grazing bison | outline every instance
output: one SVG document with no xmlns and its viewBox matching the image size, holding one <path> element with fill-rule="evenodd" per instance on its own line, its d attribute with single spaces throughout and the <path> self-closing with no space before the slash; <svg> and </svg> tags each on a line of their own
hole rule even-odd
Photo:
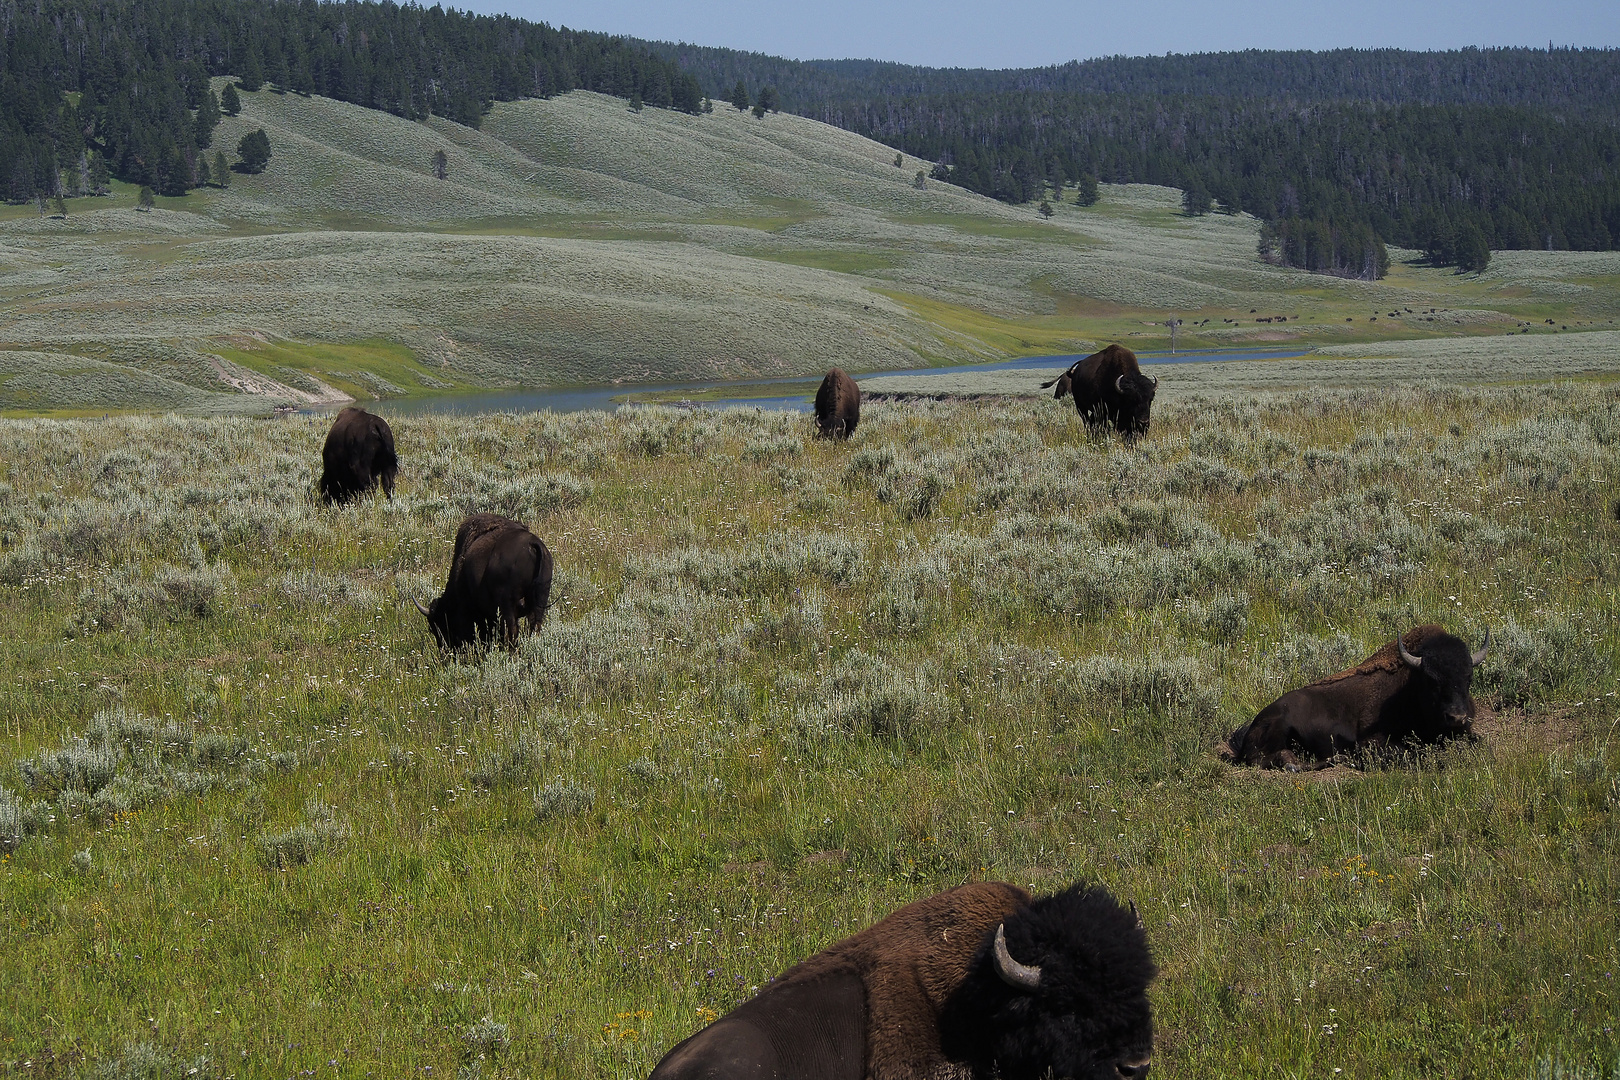
<svg viewBox="0 0 1620 1080">
<path fill-rule="evenodd" d="M 323 470 L 319 487 L 325 502 L 343 504 L 380 484 L 391 501 L 398 468 L 392 431 L 383 418 L 349 406 L 339 413 L 330 430 L 323 448 Z"/>
<path fill-rule="evenodd" d="M 854 380 L 841 369 L 834 367 L 823 379 L 815 397 L 815 415 L 819 433 L 822 437 L 847 438 L 852 435 L 859 421 L 860 407 L 860 391 Z"/>
<path fill-rule="evenodd" d="M 1077 886 L 1038 900 L 1011 883 L 973 883 L 920 900 L 786 971 L 750 1000 L 674 1047 L 651 1073 L 652 1080 L 1035 1080 L 1052 1076 L 1077 1080 L 1136 1078 L 1147 1075 L 1152 1046 L 1152 1020 L 1146 989 L 1156 972 L 1140 921 L 1100 887 Z"/>
<path fill-rule="evenodd" d="M 1042 390 L 1057 385 L 1054 398 L 1060 399 L 1066 394 L 1072 394 L 1078 413 L 1089 422 L 1114 424 L 1117 430 L 1128 437 L 1145 434 L 1149 428 L 1151 406 L 1158 384 L 1157 378 L 1143 374 L 1133 352 L 1117 344 L 1112 345 L 1076 362 L 1060 378 L 1041 384 Z"/>
<path fill-rule="evenodd" d="M 481 513 L 468 516 L 457 530 L 448 580 L 443 594 L 427 606 L 416 603 L 442 649 L 456 649 L 479 640 L 493 640 L 499 627 L 501 639 L 509 647 L 517 640 L 519 616 L 526 617 L 531 634 L 543 624 L 553 578 L 553 557 L 545 544 L 522 524 L 497 514 Z"/>
<path fill-rule="evenodd" d="M 1384 748 L 1408 742 L 1432 743 L 1453 737 L 1473 737 L 1471 722 L 1476 709 L 1469 692 L 1473 669 L 1484 661 L 1489 645 L 1489 630 L 1478 653 L 1438 625 L 1420 626 L 1382 648 L 1359 665 L 1283 695 L 1230 737 L 1228 746 L 1235 762 L 1297 771 L 1324 767 L 1332 757 L 1364 747 Z M 1301 756 L 1316 760 L 1301 763 Z"/>
</svg>

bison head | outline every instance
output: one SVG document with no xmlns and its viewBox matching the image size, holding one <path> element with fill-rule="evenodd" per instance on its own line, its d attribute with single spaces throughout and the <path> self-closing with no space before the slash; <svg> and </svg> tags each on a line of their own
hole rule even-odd
<svg viewBox="0 0 1620 1080">
<path fill-rule="evenodd" d="M 1421 682 L 1432 702 L 1444 728 L 1441 734 L 1452 734 L 1470 731 L 1476 708 L 1470 694 L 1473 669 L 1484 661 L 1489 645 L 1490 637 L 1488 629 L 1481 650 L 1472 653 L 1462 640 L 1450 634 L 1433 634 L 1420 643 L 1421 655 L 1411 654 L 1402 638 L 1398 637 L 1396 643 L 1400 658 Z"/>
<path fill-rule="evenodd" d="M 416 606 L 420 613 L 426 618 L 429 628 L 441 650 L 455 650 L 476 640 L 476 631 L 466 618 L 454 618 L 451 609 L 444 596 L 440 596 L 424 607 L 418 600 Z"/>
<path fill-rule="evenodd" d="M 1034 1080 L 1049 1076 L 1079 1080 L 1133 1080 L 1147 1074 L 1152 1048 L 1152 1018 L 1146 990 L 1156 971 L 1139 918 L 1100 887 L 1075 886 L 1059 894 L 1037 900 L 1004 921 L 979 949 L 971 973 L 947 1002 L 941 1019 L 942 1047 L 951 1058 L 970 1063 L 976 1076 L 994 1076 L 1007 1080 Z"/>
<path fill-rule="evenodd" d="M 1145 434 L 1149 427 L 1151 406 L 1156 393 L 1158 382 L 1156 378 L 1137 372 L 1128 372 L 1117 376 L 1113 386 L 1116 398 L 1117 424 L 1120 431 L 1128 435 Z"/>
</svg>

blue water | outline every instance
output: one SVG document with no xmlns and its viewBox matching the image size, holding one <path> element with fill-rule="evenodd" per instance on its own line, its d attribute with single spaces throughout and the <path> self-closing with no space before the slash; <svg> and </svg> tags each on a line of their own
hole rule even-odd
<svg viewBox="0 0 1620 1080">
<path fill-rule="evenodd" d="M 614 410 L 626 404 L 622 399 L 629 394 L 686 392 L 696 394 L 732 386 L 753 387 L 806 382 L 810 377 L 767 378 L 565 387 L 550 389 L 516 389 L 379 402 L 366 406 L 388 416 L 433 413 L 465 414 L 495 412 Z M 958 372 L 1064 368 L 1087 354 L 1069 354 L 1026 357 L 991 363 L 873 372 L 855 376 L 858 382 L 868 377 L 944 375 Z M 1214 361 L 1284 359 L 1306 355 L 1306 350 L 1204 350 L 1137 354 L 1142 365 Z M 814 392 L 776 397 L 744 397 L 707 400 L 701 404 L 708 408 L 751 407 L 777 411 L 810 411 Z"/>
</svg>

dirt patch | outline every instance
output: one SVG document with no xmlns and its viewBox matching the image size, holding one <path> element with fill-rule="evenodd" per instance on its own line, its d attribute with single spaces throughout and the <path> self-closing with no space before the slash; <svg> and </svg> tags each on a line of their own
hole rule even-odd
<svg viewBox="0 0 1620 1080">
<path fill-rule="evenodd" d="M 846 857 L 846 852 L 839 849 L 830 849 L 815 852 L 805 857 L 803 861 L 806 866 L 814 866 L 818 865 L 837 866 L 842 864 Z"/>
<path fill-rule="evenodd" d="M 729 862 L 722 865 L 722 871 L 729 874 L 737 874 L 755 881 L 763 879 L 770 872 L 770 864 L 767 860 L 745 863 L 737 862 Z"/>
<path fill-rule="evenodd" d="M 1534 712 L 1514 708 L 1492 709 L 1482 706 L 1474 722 L 1474 729 L 1488 744 L 1501 749 L 1551 751 L 1571 748 L 1581 743 L 1585 737 L 1582 706 L 1559 703 Z"/>
<path fill-rule="evenodd" d="M 306 376 L 319 388 L 313 392 L 292 387 L 214 354 L 207 354 L 206 358 L 219 379 L 236 391 L 281 401 L 302 404 L 338 404 L 352 402 L 351 396 L 311 376 Z"/>
</svg>

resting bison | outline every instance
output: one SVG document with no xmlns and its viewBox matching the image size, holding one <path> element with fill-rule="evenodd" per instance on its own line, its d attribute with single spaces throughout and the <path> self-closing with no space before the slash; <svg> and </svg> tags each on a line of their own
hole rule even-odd
<svg viewBox="0 0 1620 1080">
<path fill-rule="evenodd" d="M 859 421 L 860 407 L 860 391 L 854 380 L 841 369 L 835 367 L 825 376 L 816 394 L 815 403 L 816 422 L 821 436 L 835 438 L 847 438 L 852 435 Z"/>
<path fill-rule="evenodd" d="M 1489 631 L 1479 652 L 1472 653 L 1463 641 L 1433 624 L 1418 627 L 1381 649 L 1359 665 L 1283 695 L 1230 737 L 1229 748 L 1235 762 L 1296 770 L 1324 767 L 1332 757 L 1363 747 L 1383 748 L 1409 742 L 1432 743 L 1451 737 L 1473 737 L 1471 722 L 1476 709 L 1469 692 L 1473 669 L 1484 661 L 1489 645 Z M 1300 755 L 1316 760 L 1302 765 Z"/>
<path fill-rule="evenodd" d="M 531 634 L 543 624 L 553 578 L 553 557 L 544 543 L 520 523 L 495 514 L 482 513 L 468 516 L 457 531 L 447 583 L 443 594 L 427 606 L 416 603 L 442 649 L 460 648 L 477 640 L 494 640 L 498 625 L 502 642 L 510 646 L 517 640 L 519 615 L 527 618 Z"/>
<path fill-rule="evenodd" d="M 1146 989 L 1156 972 L 1140 921 L 1101 888 L 1078 886 L 1038 900 L 1011 883 L 977 883 L 960 886 L 912 904 L 788 970 L 753 998 L 673 1048 L 653 1071 L 651 1080 L 992 1080 L 1035 1080 L 1046 1077 L 1116 1079 L 1146 1076 L 1152 1047 L 1152 1020 Z"/>
<path fill-rule="evenodd" d="M 1076 362 L 1060 378 L 1041 384 L 1042 390 L 1056 385 L 1055 400 L 1072 393 L 1078 413 L 1089 422 L 1113 423 L 1117 430 L 1128 437 L 1147 433 L 1151 407 L 1158 383 L 1157 378 L 1143 374 L 1133 352 L 1117 344 L 1112 345 Z"/>
<path fill-rule="evenodd" d="M 391 501 L 398 468 L 392 431 L 384 419 L 354 407 L 347 407 L 339 413 L 330 430 L 323 448 L 323 471 L 319 487 L 325 502 L 343 504 L 380 484 Z"/>
</svg>

